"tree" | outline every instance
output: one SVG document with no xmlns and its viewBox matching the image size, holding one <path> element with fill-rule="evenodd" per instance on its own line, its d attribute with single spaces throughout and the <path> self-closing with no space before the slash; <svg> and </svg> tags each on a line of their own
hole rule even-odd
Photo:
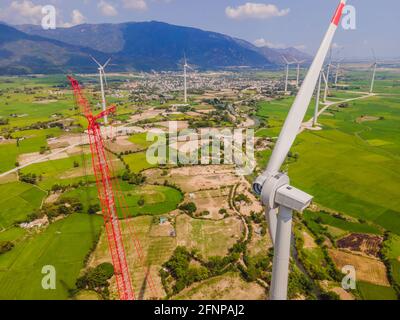
<svg viewBox="0 0 400 320">
<path fill-rule="evenodd" d="M 141 196 L 137 203 L 140 207 L 144 206 L 145 202 L 144 198 L 142 197 Z"/>
<path fill-rule="evenodd" d="M 191 202 L 187 203 L 185 203 L 180 206 L 179 205 L 179 209 L 190 215 L 197 211 L 197 207 L 196 207 L 195 203 Z"/>
<path fill-rule="evenodd" d="M 26 174 L 20 173 L 19 177 L 20 181 L 31 184 L 36 184 L 37 182 L 37 178 L 36 174 L 28 173 Z"/>
<path fill-rule="evenodd" d="M 0 242 L 0 254 L 6 253 L 7 252 L 11 250 L 14 246 L 14 244 L 12 242 L 8 241 L 4 241 Z"/>
</svg>

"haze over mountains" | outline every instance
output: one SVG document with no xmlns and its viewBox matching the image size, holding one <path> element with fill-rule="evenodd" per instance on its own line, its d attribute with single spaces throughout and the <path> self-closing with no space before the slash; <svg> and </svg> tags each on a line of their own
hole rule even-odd
<svg viewBox="0 0 400 320">
<path fill-rule="evenodd" d="M 69 28 L 59 28 L 55 30 L 43 30 L 40 26 L 28 25 L 12 26 L 0 24 L 0 74 L 58 73 L 77 72 L 83 73 L 96 71 L 96 67 L 91 60 L 90 54 L 102 61 L 112 55 L 113 63 L 108 70 L 112 71 L 146 71 L 177 70 L 181 69 L 182 59 L 185 52 L 191 65 L 201 70 L 212 70 L 232 68 L 257 68 L 264 69 L 273 68 L 282 63 L 282 54 L 289 59 L 308 60 L 309 56 L 294 48 L 283 49 L 259 48 L 246 41 L 234 38 L 218 33 L 152 21 L 153 22 L 133 22 L 117 24 L 84 24 Z"/>
</svg>

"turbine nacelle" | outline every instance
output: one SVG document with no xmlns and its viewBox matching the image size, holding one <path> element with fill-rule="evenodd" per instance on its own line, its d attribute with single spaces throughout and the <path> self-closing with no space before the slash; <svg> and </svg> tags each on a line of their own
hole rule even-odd
<svg viewBox="0 0 400 320">
<path fill-rule="evenodd" d="M 289 177 L 285 174 L 280 172 L 272 174 L 265 172 L 257 178 L 253 184 L 253 190 L 256 194 L 260 195 L 262 203 L 270 209 L 276 209 L 281 206 L 300 212 L 307 208 L 311 203 L 313 196 L 310 195 L 290 185 Z"/>
</svg>

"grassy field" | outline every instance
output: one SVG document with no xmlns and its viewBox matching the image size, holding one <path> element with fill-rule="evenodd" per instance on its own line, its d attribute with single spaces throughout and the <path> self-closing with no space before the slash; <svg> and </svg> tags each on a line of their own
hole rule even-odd
<svg viewBox="0 0 400 320">
<path fill-rule="evenodd" d="M 132 172 L 137 173 L 147 169 L 157 167 L 157 165 L 153 165 L 148 162 L 146 156 L 146 152 L 136 152 L 138 153 L 134 153 L 124 156 L 123 155 L 123 160 L 129 167 Z"/>
<path fill-rule="evenodd" d="M 32 213 L 40 207 L 43 199 L 46 195 L 46 192 L 33 185 L 20 182 L 9 183 L 0 185 L 0 193 L 2 197 L 0 201 L 1 212 L 0 217 L 0 229 L 7 228 L 19 221 L 23 221 L 28 215 Z"/>
<path fill-rule="evenodd" d="M 147 138 L 147 133 L 138 133 L 140 134 L 135 134 L 129 137 L 129 141 L 142 148 L 142 149 L 146 149 L 149 147 L 154 143 L 150 141 L 147 141 L 146 136 Z"/>
<path fill-rule="evenodd" d="M 47 137 L 56 137 L 61 134 L 61 130 L 58 128 L 50 128 L 52 129 L 18 131 L 13 133 L 11 137 L 15 139 L 20 138 L 18 145 L 16 140 L 12 140 L 9 142 L 4 143 L 0 143 L 0 153 L 2 156 L 2 160 L 0 163 L 0 173 L 5 172 L 14 168 L 17 161 L 19 155 L 27 153 L 39 152 L 41 147 L 47 147 Z"/>
<path fill-rule="evenodd" d="M 391 265 L 392 271 L 393 279 L 400 287 L 400 237 L 396 235 L 390 235 L 389 239 L 385 242 L 385 254 L 389 260 Z"/>
<path fill-rule="evenodd" d="M 92 171 L 92 167 L 91 156 L 88 154 L 82 154 L 80 155 L 76 155 L 65 158 L 33 164 L 21 170 L 23 174 L 32 173 L 42 177 L 38 180 L 38 184 L 42 189 L 50 190 L 52 186 L 56 184 L 63 185 L 67 185 L 82 181 L 94 181 L 94 177 Z M 122 162 L 112 154 L 108 153 L 109 159 L 111 159 L 115 173 L 116 174 L 120 173 L 124 168 Z M 76 163 L 78 167 L 75 167 Z"/>
<path fill-rule="evenodd" d="M 83 265 L 84 259 L 92 246 L 100 231 L 103 222 L 101 217 L 81 214 L 74 214 L 49 226 L 45 231 L 33 236 L 29 239 L 19 243 L 9 252 L 0 256 L 0 299 L 31 299 L 35 300 L 44 299 L 67 299 L 69 296 L 69 290 L 75 288 L 75 282 Z M 55 267 L 56 271 L 56 290 L 44 290 L 40 284 L 44 275 L 40 272 L 45 265 L 51 265 Z"/>
<path fill-rule="evenodd" d="M 158 215 L 167 213 L 176 209 L 178 205 L 182 200 L 182 194 L 175 189 L 164 186 L 149 185 L 139 186 L 131 185 L 125 182 L 121 181 L 119 183 L 120 191 L 123 192 L 130 217 L 140 215 Z M 79 199 L 84 205 L 85 213 L 89 205 L 99 203 L 96 185 L 91 185 L 93 186 L 79 188 L 65 193 L 62 197 L 74 197 Z M 140 206 L 137 202 L 142 198 L 144 201 L 144 205 Z"/>
<path fill-rule="evenodd" d="M 361 281 L 357 281 L 357 287 L 359 291 L 362 298 L 362 299 L 367 300 L 397 300 L 397 296 L 394 290 L 390 287 L 381 286 Z"/>
<path fill-rule="evenodd" d="M 342 220 L 342 219 L 334 217 L 326 213 L 321 212 L 317 212 L 305 211 L 303 215 L 304 220 L 306 221 L 309 228 L 316 233 L 320 233 L 321 229 L 321 224 L 330 226 L 344 230 L 350 232 L 360 233 L 381 234 L 381 231 L 376 227 L 368 224 L 364 224 Z M 314 220 L 316 219 L 320 220 L 317 222 Z"/>
<path fill-rule="evenodd" d="M 314 195 L 316 201 L 330 208 L 338 210 L 355 217 L 373 221 L 387 229 L 400 235 L 400 173 L 398 169 L 400 164 L 400 138 L 397 124 L 400 119 L 400 98 L 373 98 L 366 100 L 353 102 L 350 107 L 339 111 L 332 117 L 324 117 L 320 120 L 324 125 L 324 131 L 307 131 L 300 135 L 292 151 L 299 154 L 299 160 L 289 165 L 289 173 L 294 184 L 307 192 Z M 384 116 L 383 120 L 362 122 L 356 121 L 363 115 L 373 116 L 377 118 Z M 385 142 L 379 145 L 371 144 L 376 138 Z"/>
</svg>

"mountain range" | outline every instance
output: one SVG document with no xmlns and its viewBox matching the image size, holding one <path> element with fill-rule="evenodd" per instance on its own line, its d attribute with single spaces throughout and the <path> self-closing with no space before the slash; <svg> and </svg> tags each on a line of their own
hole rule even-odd
<svg viewBox="0 0 400 320">
<path fill-rule="evenodd" d="M 96 67 L 90 58 L 90 54 L 102 62 L 111 56 L 113 62 L 108 71 L 143 71 L 180 70 L 182 63 L 182 56 L 186 55 L 190 64 L 199 70 L 212 70 L 232 68 L 251 68 L 264 69 L 275 68 L 282 63 L 283 54 L 288 60 L 310 60 L 308 55 L 294 48 L 282 49 L 276 49 L 265 47 L 259 48 L 246 41 L 218 33 L 200 30 L 195 28 L 178 26 L 160 22 L 153 21 L 149 22 L 132 22 L 116 24 L 84 24 L 68 28 L 58 28 L 54 30 L 45 30 L 35 25 L 26 25 L 12 26 L 0 23 L 0 74 L 61 73 L 75 72 L 84 73 L 96 71 Z"/>
</svg>

